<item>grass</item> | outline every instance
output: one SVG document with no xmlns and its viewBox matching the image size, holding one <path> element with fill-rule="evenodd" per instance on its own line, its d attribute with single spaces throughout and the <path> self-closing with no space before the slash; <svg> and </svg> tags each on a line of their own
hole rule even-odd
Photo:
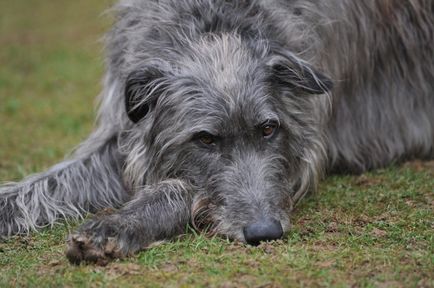
<svg viewBox="0 0 434 288">
<path fill-rule="evenodd" d="M 359 176 L 331 176 L 323 182 L 319 194 L 303 200 L 293 217 L 293 229 L 286 240 L 263 244 L 255 248 L 217 238 L 209 239 L 191 232 L 184 236 L 141 253 L 134 257 L 112 263 L 105 267 L 69 265 L 64 256 L 65 235 L 79 223 L 62 224 L 25 237 L 15 237 L 0 243 L 0 287 L 19 286 L 55 287 L 59 286 L 124 287 L 210 287 L 316 287 L 434 287 L 434 163 L 413 162 L 402 166 L 379 170 Z M 101 43 L 97 41 L 110 24 L 110 18 L 98 16 L 114 1 L 88 0 L 62 0 L 50 1 L 16 0 L 0 2 L 0 181 L 17 180 L 27 174 L 45 169 L 58 161 L 90 132 L 94 116 L 92 108 L 103 72 Z"/>
</svg>

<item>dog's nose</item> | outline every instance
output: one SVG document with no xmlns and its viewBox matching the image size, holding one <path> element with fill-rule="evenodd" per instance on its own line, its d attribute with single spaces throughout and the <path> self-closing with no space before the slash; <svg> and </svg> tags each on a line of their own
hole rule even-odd
<svg viewBox="0 0 434 288">
<path fill-rule="evenodd" d="M 257 222 L 250 224 L 243 228 L 243 231 L 246 242 L 251 245 L 259 245 L 261 241 L 267 241 L 279 239 L 283 236 L 283 230 L 280 221 L 270 218 L 266 218 L 268 219 L 263 219 Z"/>
</svg>

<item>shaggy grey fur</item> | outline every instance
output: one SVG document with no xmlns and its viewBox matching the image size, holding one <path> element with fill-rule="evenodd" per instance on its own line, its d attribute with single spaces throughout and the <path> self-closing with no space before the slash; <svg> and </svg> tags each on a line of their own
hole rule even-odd
<svg viewBox="0 0 434 288">
<path fill-rule="evenodd" d="M 107 38 L 108 66 L 96 131 L 77 150 L 70 160 L 63 162 L 46 172 L 0 188 L 0 235 L 23 233 L 54 223 L 59 217 L 80 217 L 86 212 L 108 207 L 121 208 L 111 214 L 95 217 L 68 238 L 68 257 L 72 262 L 91 261 L 101 262 L 133 253 L 157 241 L 171 238 L 183 232 L 189 223 L 198 229 L 247 242 L 244 229 L 253 223 L 273 223 L 265 219 L 277 220 L 285 233 L 290 227 L 289 215 L 293 207 L 308 191 L 314 191 L 324 171 L 361 172 L 411 158 L 432 158 L 434 154 L 434 65 L 432 47 L 434 43 L 434 5 L 432 0 L 397 1 L 309 0 L 261 0 L 239 1 L 213 0 L 123 0 L 116 7 L 117 22 Z"/>
</svg>

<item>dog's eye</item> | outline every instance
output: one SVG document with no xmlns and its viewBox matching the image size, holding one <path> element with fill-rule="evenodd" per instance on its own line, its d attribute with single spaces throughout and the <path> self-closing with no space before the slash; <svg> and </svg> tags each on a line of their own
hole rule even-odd
<svg viewBox="0 0 434 288">
<path fill-rule="evenodd" d="M 262 125 L 262 134 L 264 138 L 268 139 L 272 137 L 276 132 L 278 128 L 278 123 L 273 121 L 268 121 Z"/>
<path fill-rule="evenodd" d="M 207 132 L 200 132 L 198 135 L 197 139 L 203 144 L 209 146 L 214 144 L 216 140 L 216 137 L 213 135 Z"/>
</svg>

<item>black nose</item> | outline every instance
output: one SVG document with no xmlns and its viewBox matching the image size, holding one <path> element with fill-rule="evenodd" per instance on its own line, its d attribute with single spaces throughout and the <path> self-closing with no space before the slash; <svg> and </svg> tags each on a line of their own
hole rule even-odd
<svg viewBox="0 0 434 288">
<path fill-rule="evenodd" d="M 246 242 L 251 245 L 258 245 L 262 241 L 267 241 L 279 239 L 282 237 L 283 233 L 282 227 L 280 221 L 270 218 L 266 218 L 268 219 L 263 219 L 257 222 L 247 225 L 243 230 Z"/>
</svg>

